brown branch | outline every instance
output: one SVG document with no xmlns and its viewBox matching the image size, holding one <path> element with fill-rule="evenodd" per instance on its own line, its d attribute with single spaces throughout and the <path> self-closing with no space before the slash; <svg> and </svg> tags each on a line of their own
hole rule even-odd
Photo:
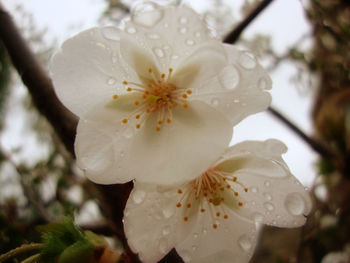
<svg viewBox="0 0 350 263">
<path fill-rule="evenodd" d="M 282 122 L 290 129 L 295 133 L 303 140 L 315 151 L 325 158 L 334 158 L 335 154 L 319 142 L 308 136 L 299 128 L 279 112 L 275 109 L 271 107 L 269 107 L 267 111 L 273 115 L 273 116 L 277 118 Z"/>
<path fill-rule="evenodd" d="M 265 8 L 271 4 L 273 0 L 263 0 L 248 16 L 225 37 L 223 41 L 225 43 L 232 44 L 236 42 L 239 38 L 243 31 L 247 28 L 250 23 L 254 21 L 254 20 Z"/>
</svg>

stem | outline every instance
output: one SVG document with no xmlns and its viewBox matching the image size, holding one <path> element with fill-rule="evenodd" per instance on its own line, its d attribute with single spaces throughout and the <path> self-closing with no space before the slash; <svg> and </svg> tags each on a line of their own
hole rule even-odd
<svg viewBox="0 0 350 263">
<path fill-rule="evenodd" d="M 242 33 L 250 24 L 265 8 L 271 4 L 273 0 L 263 0 L 239 25 L 235 27 L 233 31 L 232 31 L 224 38 L 223 42 L 226 43 L 232 44 L 236 42 L 239 38 Z"/>
<path fill-rule="evenodd" d="M 39 243 L 33 243 L 31 244 L 23 245 L 20 247 L 14 249 L 0 256 L 0 263 L 2 263 L 11 258 L 16 256 L 20 254 L 26 253 L 32 251 L 39 250 L 43 248 L 43 244 Z"/>
<path fill-rule="evenodd" d="M 34 263 L 38 262 L 38 261 L 40 258 L 40 254 L 37 254 L 33 255 L 22 261 L 20 262 L 23 263 Z"/>
</svg>

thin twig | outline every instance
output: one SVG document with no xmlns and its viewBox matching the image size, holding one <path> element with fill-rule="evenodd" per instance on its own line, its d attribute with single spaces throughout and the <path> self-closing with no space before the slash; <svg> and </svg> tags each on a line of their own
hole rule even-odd
<svg viewBox="0 0 350 263">
<path fill-rule="evenodd" d="M 250 23 L 254 21 L 254 20 L 265 8 L 271 4 L 273 0 L 263 0 L 248 16 L 225 37 L 223 41 L 225 43 L 233 44 L 237 41 L 242 33 Z"/>
</svg>

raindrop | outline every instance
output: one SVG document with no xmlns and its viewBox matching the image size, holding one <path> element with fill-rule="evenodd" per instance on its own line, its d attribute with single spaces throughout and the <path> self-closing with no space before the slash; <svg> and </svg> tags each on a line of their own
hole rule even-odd
<svg viewBox="0 0 350 263">
<path fill-rule="evenodd" d="M 179 31 L 181 34 L 185 34 L 187 32 L 187 28 L 186 27 L 183 27 L 179 28 Z"/>
<path fill-rule="evenodd" d="M 273 211 L 274 209 L 274 207 L 271 203 L 267 202 L 265 204 L 264 202 L 264 207 L 269 211 Z"/>
<path fill-rule="evenodd" d="M 168 225 L 166 226 L 164 226 L 162 230 L 162 234 L 165 236 L 169 234 L 170 234 L 171 230 L 170 226 Z"/>
<path fill-rule="evenodd" d="M 161 58 L 164 57 L 164 51 L 160 48 L 154 48 L 153 50 L 156 55 Z"/>
<path fill-rule="evenodd" d="M 243 235 L 238 239 L 238 243 L 241 248 L 246 252 L 247 252 L 252 248 L 252 244 L 248 236 L 247 235 Z"/>
<path fill-rule="evenodd" d="M 252 218 L 255 222 L 260 223 L 263 221 L 264 217 L 263 215 L 257 212 L 252 214 Z"/>
<path fill-rule="evenodd" d="M 226 67 L 220 72 L 218 77 L 220 82 L 225 89 L 231 90 L 236 88 L 240 80 L 240 76 L 238 71 L 236 67 L 231 65 L 227 67 Z M 238 102 L 240 101 L 238 100 L 237 100 Z"/>
<path fill-rule="evenodd" d="M 182 17 L 179 18 L 179 22 L 182 24 L 186 24 L 188 21 L 188 19 L 187 18 L 182 16 Z"/>
<path fill-rule="evenodd" d="M 162 211 L 164 218 L 170 218 L 174 213 L 175 212 L 173 207 L 172 206 L 170 207 L 170 206 L 168 207 L 163 209 Z"/>
<path fill-rule="evenodd" d="M 241 101 L 238 99 L 234 99 L 233 102 L 235 103 L 239 103 Z"/>
<path fill-rule="evenodd" d="M 198 233 L 194 233 L 193 236 L 194 239 L 197 239 L 199 237 Z"/>
<path fill-rule="evenodd" d="M 211 104 L 214 106 L 218 106 L 219 104 L 219 100 L 216 98 L 215 98 L 211 100 Z"/>
<path fill-rule="evenodd" d="M 156 33 L 147 33 L 146 35 L 148 38 L 153 40 L 160 39 L 160 35 Z"/>
<path fill-rule="evenodd" d="M 202 232 L 205 236 L 208 232 L 206 228 L 203 228 Z"/>
<path fill-rule="evenodd" d="M 107 83 L 110 85 L 112 85 L 116 83 L 116 81 L 113 77 L 109 77 L 111 78 L 108 78 Z"/>
<path fill-rule="evenodd" d="M 264 193 L 263 195 L 267 201 L 271 201 L 272 199 L 271 195 L 267 193 Z"/>
<path fill-rule="evenodd" d="M 265 187 L 269 187 L 270 185 L 270 181 L 265 181 L 264 183 Z"/>
<path fill-rule="evenodd" d="M 135 34 L 137 31 L 136 32 L 136 28 L 133 27 L 129 27 L 126 29 L 127 33 L 131 34 Z"/>
<path fill-rule="evenodd" d="M 192 246 L 192 250 L 195 251 L 197 250 L 197 246 Z"/>
<path fill-rule="evenodd" d="M 195 42 L 191 39 L 187 39 L 185 43 L 189 46 L 191 46 L 195 44 Z"/>
<path fill-rule="evenodd" d="M 151 27 L 158 23 L 162 18 L 163 16 L 163 10 L 160 8 L 158 8 L 158 5 L 154 3 L 150 2 L 141 2 L 135 6 L 132 10 L 131 18 L 133 22 L 134 22 L 139 25 L 147 27 Z"/>
<path fill-rule="evenodd" d="M 145 198 L 146 194 L 145 192 L 140 190 L 137 190 L 133 192 L 133 201 L 137 204 L 138 204 L 142 203 Z"/>
<path fill-rule="evenodd" d="M 162 254 L 166 254 L 168 251 L 168 240 L 165 238 L 161 238 L 159 241 L 159 249 Z"/>
<path fill-rule="evenodd" d="M 167 24 L 166 22 L 163 26 L 165 27 L 163 28 L 168 28 L 169 26 L 168 22 Z"/>
<path fill-rule="evenodd" d="M 165 50 L 167 50 L 171 47 L 168 45 L 164 45 L 163 48 Z"/>
<path fill-rule="evenodd" d="M 171 58 L 176 60 L 177 58 L 178 60 L 179 56 L 174 54 L 174 56 L 173 54 Z"/>
<path fill-rule="evenodd" d="M 256 193 L 258 192 L 258 188 L 254 187 L 251 187 L 250 191 L 251 189 L 251 192 Z"/>
<path fill-rule="evenodd" d="M 195 34 L 195 37 L 199 38 L 201 36 L 200 32 L 195 32 L 194 36 Z"/>
<path fill-rule="evenodd" d="M 118 41 L 120 40 L 120 36 L 118 30 L 112 27 L 105 27 L 102 32 L 104 37 L 109 40 Z"/>
<path fill-rule="evenodd" d="M 305 202 L 302 196 L 298 193 L 290 193 L 292 194 L 288 194 L 286 198 L 284 203 L 287 210 L 291 215 L 297 216 L 302 215 L 305 209 Z"/>
<path fill-rule="evenodd" d="M 247 52 L 245 52 L 240 55 L 239 62 L 241 66 L 247 69 L 251 69 L 255 68 L 257 64 L 253 55 Z"/>
</svg>

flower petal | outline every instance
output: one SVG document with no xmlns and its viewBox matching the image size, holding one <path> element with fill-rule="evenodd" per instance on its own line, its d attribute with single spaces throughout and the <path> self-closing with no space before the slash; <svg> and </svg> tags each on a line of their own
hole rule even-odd
<svg viewBox="0 0 350 263">
<path fill-rule="evenodd" d="M 184 262 L 199 263 L 208 263 L 217 262 L 224 263 L 239 262 L 248 262 L 255 248 L 257 235 L 255 223 L 253 222 L 242 218 L 229 211 L 228 214 L 228 219 L 216 220 L 217 228 L 213 228 L 213 218 L 204 214 L 199 214 L 197 221 L 193 226 L 190 233 L 184 241 L 179 243 L 175 248 L 184 261 Z"/>
<path fill-rule="evenodd" d="M 126 182 L 135 178 L 141 182 L 150 182 L 160 184 L 168 184 L 193 179 L 207 169 L 225 149 L 232 137 L 232 127 L 228 120 L 220 113 L 214 109 L 199 101 L 192 101 L 187 109 L 179 105 L 173 108 L 173 122 L 164 124 L 159 132 L 155 129 L 157 114 L 151 114 L 140 130 L 135 128 L 135 119 L 124 125 L 121 120 L 129 114 L 115 109 L 107 103 L 108 107 L 98 107 L 90 112 L 87 116 L 87 120 L 80 121 L 77 134 L 75 149 L 78 162 L 81 168 L 85 170 L 89 179 L 95 182 L 105 184 Z"/>
<path fill-rule="evenodd" d="M 217 77 L 212 79 L 205 84 L 201 86 L 200 92 L 193 96 L 194 100 L 196 98 L 203 100 L 225 114 L 231 121 L 234 126 L 236 124 L 249 115 L 265 110 L 271 104 L 271 95 L 265 91 L 271 88 L 272 82 L 266 71 L 260 66 L 252 54 L 239 50 L 233 45 L 224 45 L 228 59 L 228 65 L 220 71 Z"/>
<path fill-rule="evenodd" d="M 56 92 L 61 101 L 76 115 L 81 116 L 95 106 L 113 95 L 118 89 L 122 87 L 122 82 L 126 75 L 125 70 L 128 65 L 124 65 L 120 57 L 119 44 L 119 40 L 123 32 L 118 29 L 111 27 L 104 27 L 102 28 L 93 28 L 82 32 L 64 42 L 60 51 L 56 53 L 52 59 L 50 70 Z"/>
<path fill-rule="evenodd" d="M 290 172 L 280 155 L 287 150 L 285 145 L 277 140 L 268 140 L 264 142 L 252 141 L 244 142 L 232 147 L 224 154 L 226 161 L 221 162 L 217 167 L 223 171 L 234 174 L 237 180 L 240 185 L 236 185 L 239 193 L 238 199 L 243 203 L 243 207 L 235 208 L 236 212 L 242 216 L 260 223 L 283 227 L 295 227 L 303 225 L 306 221 L 306 217 L 310 211 L 312 206 L 310 198 L 304 187 L 301 184 Z M 248 193 L 242 189 L 247 188 Z"/>
<path fill-rule="evenodd" d="M 135 183 L 134 188 L 131 192 L 124 211 L 124 230 L 130 247 L 134 252 L 139 254 L 140 260 L 145 263 L 152 263 L 157 262 L 167 254 L 175 245 L 179 240 L 183 240 L 188 234 L 194 220 L 190 220 L 187 222 L 182 221 L 182 211 L 176 208 L 176 191 L 171 190 L 167 191 L 153 185 Z"/>
</svg>

